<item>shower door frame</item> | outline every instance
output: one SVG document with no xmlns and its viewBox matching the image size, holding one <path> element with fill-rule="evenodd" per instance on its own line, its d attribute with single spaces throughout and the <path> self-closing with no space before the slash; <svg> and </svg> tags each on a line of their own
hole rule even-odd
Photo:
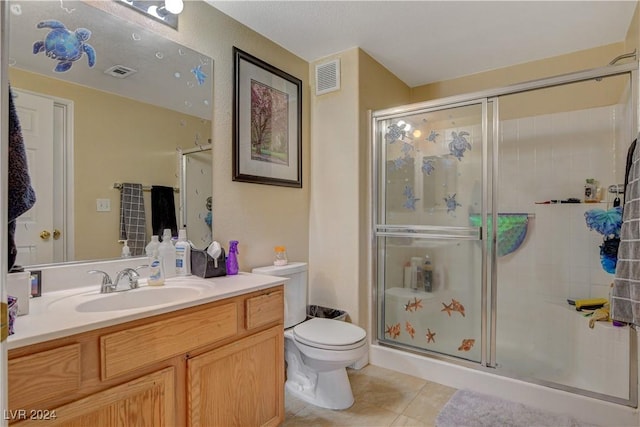
<svg viewBox="0 0 640 427">
<path fill-rule="evenodd" d="M 557 383 L 510 374 L 496 370 L 497 292 L 497 207 L 498 202 L 497 187 L 499 172 L 498 164 L 499 142 L 499 97 L 613 76 L 629 75 L 632 134 L 638 134 L 638 100 L 638 61 L 587 70 L 476 92 L 370 112 L 370 135 L 372 151 L 371 161 L 372 205 L 371 228 L 370 232 L 372 289 L 371 331 L 375 331 L 372 338 L 376 344 L 411 352 L 417 352 L 385 341 L 379 337 L 378 314 L 380 301 L 378 294 L 378 259 L 379 249 L 377 243 L 379 231 L 385 225 L 378 222 L 380 163 L 377 141 L 377 121 L 427 111 L 433 111 L 467 103 L 483 103 L 492 107 L 492 137 L 488 139 L 488 129 L 483 129 L 483 178 L 488 176 L 486 162 L 491 161 L 491 180 L 482 179 L 483 211 L 481 237 L 483 241 L 482 289 L 481 361 L 478 363 L 425 350 L 417 353 L 428 357 L 506 377 L 517 379 L 596 399 L 632 407 L 638 407 L 638 345 L 635 325 L 630 325 L 629 342 L 629 400 Z M 491 236 L 487 232 L 486 221 L 489 216 L 491 220 Z M 487 108 L 483 108 L 483 125 L 487 124 Z M 491 206 L 486 205 L 489 190 L 491 195 Z M 489 143 L 491 153 L 488 157 Z"/>
</svg>

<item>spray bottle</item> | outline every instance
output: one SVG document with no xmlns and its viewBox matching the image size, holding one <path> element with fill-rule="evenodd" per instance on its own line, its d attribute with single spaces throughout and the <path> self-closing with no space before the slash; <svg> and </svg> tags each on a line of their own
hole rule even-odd
<svg viewBox="0 0 640 427">
<path fill-rule="evenodd" d="M 236 240 L 231 240 L 229 243 L 229 253 L 226 260 L 226 271 L 227 275 L 234 275 L 238 274 L 239 269 L 237 256 L 239 253 L 237 247 L 239 242 Z"/>
</svg>

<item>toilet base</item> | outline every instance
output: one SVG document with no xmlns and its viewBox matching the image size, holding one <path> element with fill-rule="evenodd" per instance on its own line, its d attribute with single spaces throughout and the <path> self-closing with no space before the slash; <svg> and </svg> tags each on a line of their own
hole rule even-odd
<svg viewBox="0 0 640 427">
<path fill-rule="evenodd" d="M 306 377 L 306 381 L 296 381 L 295 375 L 287 375 L 288 378 L 285 384 L 286 390 L 296 397 L 306 402 L 319 407 L 335 410 L 342 410 L 347 409 L 353 405 L 354 399 L 346 369 L 342 368 L 336 370 L 324 372 L 316 372 L 315 378 Z"/>
</svg>

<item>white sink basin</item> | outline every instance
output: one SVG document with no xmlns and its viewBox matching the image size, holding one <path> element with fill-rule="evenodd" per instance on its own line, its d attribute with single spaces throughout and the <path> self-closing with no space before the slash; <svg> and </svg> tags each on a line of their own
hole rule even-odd
<svg viewBox="0 0 640 427">
<path fill-rule="evenodd" d="M 165 306 L 169 304 L 176 304 L 197 299 L 208 289 L 194 284 L 181 284 L 176 286 L 163 286 L 157 287 L 144 285 L 137 289 L 101 294 L 95 288 L 90 291 L 71 294 L 51 301 L 48 305 L 49 309 L 57 310 L 74 311 L 84 313 L 113 312 L 118 311 L 151 308 L 158 306 Z"/>
<path fill-rule="evenodd" d="M 187 287 L 172 287 L 168 288 L 162 287 L 146 287 L 135 290 L 107 294 L 103 294 L 99 297 L 79 304 L 75 307 L 76 311 L 83 312 L 98 312 L 122 310 L 133 309 L 153 306 L 176 302 L 193 298 L 198 296 L 201 292 L 200 290 Z"/>
</svg>

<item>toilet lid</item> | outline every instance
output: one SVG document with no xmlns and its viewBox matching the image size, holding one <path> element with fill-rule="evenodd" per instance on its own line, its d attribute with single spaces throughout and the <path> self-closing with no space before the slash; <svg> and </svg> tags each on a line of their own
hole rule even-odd
<svg viewBox="0 0 640 427">
<path fill-rule="evenodd" d="M 294 327 L 293 330 L 294 339 L 304 344 L 320 348 L 330 349 L 345 350 L 355 348 L 360 346 L 366 337 L 366 331 L 358 326 L 343 321 L 321 318 L 313 318 Z"/>
</svg>

